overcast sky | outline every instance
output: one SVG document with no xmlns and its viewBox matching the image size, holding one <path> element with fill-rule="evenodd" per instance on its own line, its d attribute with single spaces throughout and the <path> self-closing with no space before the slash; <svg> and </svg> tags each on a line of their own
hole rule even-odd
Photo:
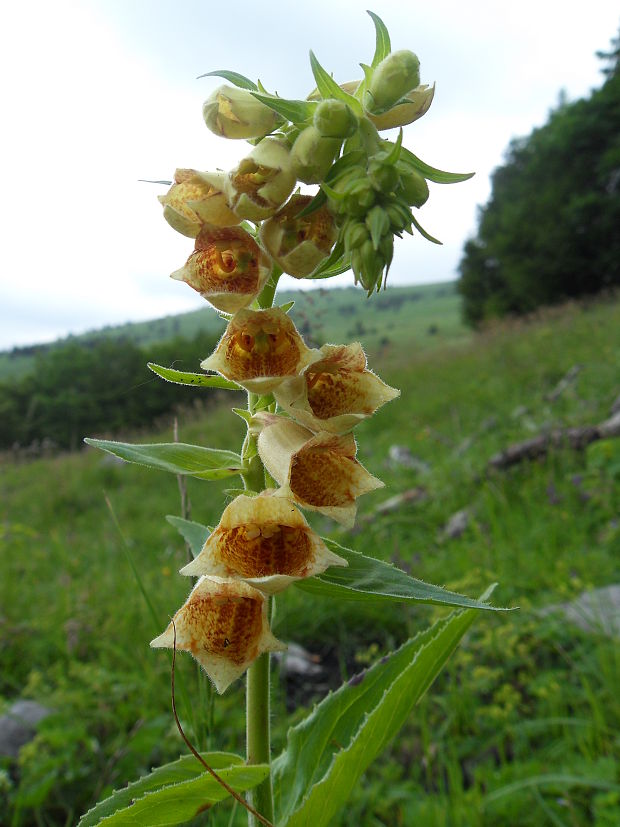
<svg viewBox="0 0 620 827">
<path fill-rule="evenodd" d="M 165 224 L 155 196 L 166 189 L 137 181 L 141 178 L 170 179 L 176 167 L 231 168 L 248 150 L 246 142 L 215 139 L 202 123 L 201 104 L 219 81 L 195 76 L 221 67 L 237 70 L 284 96 L 302 98 L 314 87 L 307 56 L 310 47 L 340 83 L 360 76 L 359 62 L 370 62 L 374 48 L 374 30 L 364 2 L 324 0 L 300 3 L 194 0 L 23 0 L 4 4 L 0 13 L 3 35 L 0 66 L 2 72 L 4 189 L 0 254 L 0 348 L 48 340 L 113 323 L 157 317 L 202 307 L 204 303 L 189 287 L 168 277 L 185 262 L 193 244 Z M 489 197 L 489 174 L 501 161 L 509 140 L 543 123 L 562 89 L 574 100 L 602 82 L 595 50 L 606 50 L 620 23 L 618 0 L 592 0 L 585 9 L 554 0 L 522 0 L 518 3 L 452 0 L 412 3 L 373 0 L 372 6 L 390 29 L 393 49 L 412 48 L 420 57 L 422 82 L 437 82 L 436 98 L 427 116 L 405 130 L 405 144 L 429 164 L 452 171 L 477 171 L 474 180 L 451 186 L 431 185 L 431 199 L 418 214 L 422 225 L 445 244 L 438 248 L 419 237 L 399 242 L 389 281 L 393 284 L 454 279 L 463 241 L 475 230 L 476 210 Z M 350 273 L 335 283 L 353 283 Z"/>
</svg>

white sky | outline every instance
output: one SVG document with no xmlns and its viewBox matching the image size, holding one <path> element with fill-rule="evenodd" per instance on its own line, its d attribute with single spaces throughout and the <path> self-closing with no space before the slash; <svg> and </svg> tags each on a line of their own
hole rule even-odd
<svg viewBox="0 0 620 827">
<path fill-rule="evenodd" d="M 311 48 L 340 83 L 360 76 L 359 61 L 369 62 L 374 49 L 374 29 L 363 2 L 324 0 L 302 3 L 190 0 L 23 0 L 2 5 L 0 13 L 3 128 L 0 137 L 4 167 L 0 256 L 0 348 L 46 340 L 108 324 L 151 318 L 201 307 L 205 303 L 187 285 L 170 280 L 168 274 L 184 264 L 193 242 L 177 234 L 163 221 L 156 195 L 166 188 L 137 182 L 139 178 L 171 179 L 175 167 L 230 168 L 249 150 L 246 142 L 215 139 L 202 123 L 201 103 L 220 81 L 195 77 L 212 69 L 233 68 L 287 97 L 303 98 L 314 86 L 306 53 Z M 445 245 L 433 246 L 419 237 L 398 242 L 390 277 L 391 284 L 443 280 L 455 277 L 463 242 L 475 229 L 476 207 L 489 197 L 489 173 L 500 163 L 509 140 L 543 123 L 563 88 L 573 100 L 602 83 L 595 50 L 606 50 L 620 23 L 618 0 L 590 0 L 587 10 L 555 0 L 522 0 L 518 3 L 446 0 L 411 4 L 389 0 L 373 0 L 372 6 L 389 28 L 394 49 L 411 48 L 420 56 L 422 82 L 437 82 L 436 98 L 427 116 L 405 130 L 405 144 L 431 165 L 452 171 L 477 171 L 473 181 L 451 186 L 431 185 L 431 198 L 419 214 L 420 222 Z M 353 283 L 350 273 L 331 283 Z"/>
</svg>

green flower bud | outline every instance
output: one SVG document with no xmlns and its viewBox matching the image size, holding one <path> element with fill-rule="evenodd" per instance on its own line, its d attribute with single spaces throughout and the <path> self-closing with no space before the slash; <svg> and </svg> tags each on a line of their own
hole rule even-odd
<svg viewBox="0 0 620 827">
<path fill-rule="evenodd" d="M 365 224 L 359 221 L 349 220 L 345 226 L 343 233 L 343 240 L 346 252 L 349 252 L 359 247 L 370 238 L 369 233 Z"/>
<path fill-rule="evenodd" d="M 409 167 L 400 167 L 400 183 L 398 189 L 398 194 L 402 196 L 406 203 L 412 206 L 420 207 L 428 200 L 429 194 L 428 184 L 422 175 Z"/>
<path fill-rule="evenodd" d="M 392 202 L 385 207 L 386 213 L 390 221 L 390 225 L 392 232 L 399 233 L 408 228 L 412 224 L 412 219 L 409 207 L 399 202 Z"/>
<path fill-rule="evenodd" d="M 365 108 L 371 113 L 380 114 L 391 108 L 402 98 L 419 85 L 420 80 L 419 69 L 419 60 L 415 54 L 408 50 L 401 50 L 387 55 L 376 67 L 371 78 L 365 98 Z"/>
<path fill-rule="evenodd" d="M 378 250 L 381 241 L 384 236 L 390 232 L 390 220 L 384 208 L 380 205 L 376 205 L 368 212 L 365 219 L 365 223 L 371 236 L 372 243 L 375 250 Z"/>
<path fill-rule="evenodd" d="M 303 130 L 295 141 L 291 151 L 291 162 L 297 179 L 307 184 L 318 183 L 322 181 L 332 165 L 342 143 L 340 139 L 325 137 L 313 125 Z"/>
<path fill-rule="evenodd" d="M 369 179 L 365 177 L 354 181 L 347 185 L 345 192 L 344 207 L 347 214 L 356 217 L 363 217 L 371 206 L 372 207 L 376 200 L 376 192 Z"/>
<path fill-rule="evenodd" d="M 398 171 L 393 164 L 388 164 L 372 159 L 368 166 L 368 176 L 375 189 L 385 194 L 392 192 L 396 187 L 399 181 L 400 176 Z"/>
<path fill-rule="evenodd" d="M 222 85 L 203 103 L 203 117 L 208 128 L 218 136 L 234 139 L 249 139 L 261 137 L 271 132 L 281 120 L 277 113 L 256 99 L 248 90 Z"/>
<path fill-rule="evenodd" d="M 355 133 L 357 126 L 357 119 L 349 106 L 343 101 L 332 99 L 328 99 L 320 102 L 315 111 L 313 123 L 316 128 L 322 136 L 334 138 L 346 138 L 350 137 Z"/>
<path fill-rule="evenodd" d="M 355 277 L 356 282 L 360 282 L 367 291 L 372 292 L 380 283 L 383 270 L 383 261 L 380 255 L 374 249 L 372 241 L 367 240 L 361 247 L 353 251 L 351 262 Z"/>
</svg>

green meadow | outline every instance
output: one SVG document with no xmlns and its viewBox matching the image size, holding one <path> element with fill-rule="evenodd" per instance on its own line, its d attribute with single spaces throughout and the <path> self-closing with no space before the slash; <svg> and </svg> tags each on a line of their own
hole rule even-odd
<svg viewBox="0 0 620 827">
<path fill-rule="evenodd" d="M 488 459 L 507 446 L 555 428 L 596 424 L 607 418 L 620 392 L 620 303 L 617 298 L 566 306 L 525 321 L 503 323 L 474 336 L 460 324 L 458 299 L 450 285 L 390 290 L 368 301 L 352 290 L 298 295 L 294 313 L 298 325 L 313 342 L 361 340 L 367 347 L 371 367 L 403 394 L 358 428 L 359 458 L 387 487 L 361 499 L 356 528 L 347 534 L 319 517 L 313 526 L 343 544 L 397 564 L 416 577 L 475 597 L 496 581 L 493 603 L 517 609 L 503 614 L 480 613 L 473 628 L 387 753 L 370 769 L 337 825 L 455 827 L 616 827 L 620 822 L 620 648 L 601 628 L 584 631 L 544 608 L 573 599 L 587 589 L 620 583 L 620 439 L 599 440 L 581 452 L 558 446 L 545 458 L 501 471 L 489 470 Z M 170 712 L 170 653 L 147 647 L 185 597 L 191 584 L 177 573 L 189 553 L 164 515 L 181 513 L 177 478 L 123 463 L 89 448 L 79 452 L 26 461 L 5 457 L 0 472 L 0 715 L 17 697 L 35 699 L 53 711 L 14 763 L 0 764 L 0 823 L 9 827 L 69 827 L 94 801 L 185 751 Z M 281 674 L 273 704 L 274 754 L 283 746 L 286 728 L 327 692 L 434 620 L 442 611 L 433 607 L 335 605 L 291 587 L 277 602 L 275 633 L 281 640 L 302 645 L 322 668 L 317 678 Z M 197 747 L 243 752 L 244 695 L 242 681 L 217 698 L 188 656 L 177 659 L 177 706 L 185 730 Z M 179 440 L 235 449 L 243 437 L 243 424 L 229 409 L 244 403 L 241 395 L 223 391 L 212 403 L 178 416 Z M 187 479 L 192 520 L 213 525 L 227 500 L 226 484 Z M 196 819 L 195 825 L 242 825 L 244 815 L 227 804 Z M 156 433 L 114 434 L 116 438 L 146 442 L 172 440 L 172 424 Z M 445 527 L 456 511 L 468 514 L 459 536 L 450 537 Z M 385 501 L 406 491 L 409 495 L 385 509 Z M 557 386 L 573 367 L 572 380 Z"/>
</svg>

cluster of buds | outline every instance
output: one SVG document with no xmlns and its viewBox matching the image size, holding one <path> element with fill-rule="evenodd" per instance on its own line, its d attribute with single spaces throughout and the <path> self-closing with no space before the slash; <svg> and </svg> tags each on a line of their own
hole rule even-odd
<svg viewBox="0 0 620 827">
<path fill-rule="evenodd" d="M 181 571 L 200 578 L 172 624 L 151 645 L 179 647 L 194 654 L 221 692 L 261 654 L 283 648 L 269 630 L 267 599 L 297 579 L 312 576 L 346 562 L 328 550 L 297 508 L 318 512 L 350 527 L 355 520 L 357 497 L 383 485 L 359 463 L 352 428 L 398 394 L 368 369 L 361 344 L 325 345 L 319 350 L 308 347 L 282 308 L 271 307 L 277 279 L 282 272 L 299 279 L 325 278 L 350 269 L 369 294 L 383 286 L 394 251 L 394 238 L 415 228 L 428 238 L 411 211 L 423 205 L 430 194 L 426 180 L 463 180 L 467 177 L 434 171 L 402 147 L 402 128 L 395 143 L 381 137 L 380 131 L 410 124 L 429 110 L 435 89 L 420 84 L 418 56 L 409 51 L 390 52 L 389 37 L 382 22 L 371 13 L 377 29 L 377 50 L 371 66 L 364 66 L 365 80 L 338 85 L 311 53 L 311 66 L 318 88 L 304 100 L 286 100 L 234 72 L 214 72 L 235 84 L 220 86 L 203 105 L 205 125 L 220 137 L 250 141 L 253 147 L 229 173 L 178 169 L 168 194 L 160 197 L 166 221 L 177 231 L 194 240 L 194 249 L 184 266 L 171 275 L 194 288 L 218 310 L 232 316 L 216 350 L 201 366 L 245 387 L 251 396 L 244 453 L 246 493 L 231 502 L 198 557 Z M 301 192 L 303 184 L 320 186 L 317 194 Z"/>
</svg>

